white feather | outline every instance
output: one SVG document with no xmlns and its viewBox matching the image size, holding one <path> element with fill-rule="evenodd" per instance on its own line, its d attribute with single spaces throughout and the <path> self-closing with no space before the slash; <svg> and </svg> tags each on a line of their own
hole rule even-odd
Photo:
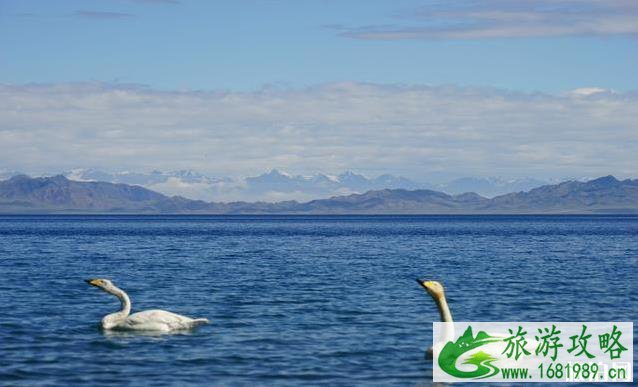
<svg viewBox="0 0 638 387">
<path fill-rule="evenodd" d="M 111 281 L 103 279 L 94 279 L 92 280 L 87 280 L 88 283 L 99 288 L 108 293 L 116 296 L 121 301 L 121 310 L 117 312 L 106 315 L 102 320 L 101 324 L 103 329 L 110 330 L 139 331 L 169 332 L 174 331 L 188 330 L 210 322 L 205 318 L 192 318 L 163 310 L 149 310 L 130 314 L 131 308 L 131 303 L 127 294 L 122 290 L 116 287 Z"/>
</svg>

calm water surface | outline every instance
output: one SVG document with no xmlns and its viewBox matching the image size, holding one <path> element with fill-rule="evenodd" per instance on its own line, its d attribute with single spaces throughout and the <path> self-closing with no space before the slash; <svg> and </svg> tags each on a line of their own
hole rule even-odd
<svg viewBox="0 0 638 387">
<path fill-rule="evenodd" d="M 432 368 L 423 356 L 432 339 L 431 322 L 439 317 L 433 302 L 413 279 L 417 277 L 443 280 L 455 320 L 471 321 L 638 321 L 638 217 L 116 217 L 60 216 L 22 217 L 0 217 L 0 384 L 20 386 L 119 385 L 177 386 L 197 385 L 431 385 Z M 81 281 L 93 277 L 109 277 L 130 294 L 134 312 L 155 307 L 211 320 L 211 324 L 191 334 L 156 337 L 129 335 L 106 335 L 97 328 L 100 318 L 118 308 L 118 301 Z"/>
</svg>

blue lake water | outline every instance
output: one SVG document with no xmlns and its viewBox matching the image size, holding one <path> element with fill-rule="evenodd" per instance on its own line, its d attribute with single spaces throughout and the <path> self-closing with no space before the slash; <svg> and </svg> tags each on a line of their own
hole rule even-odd
<svg viewBox="0 0 638 387">
<path fill-rule="evenodd" d="M 0 384 L 17 386 L 122 385 L 149 386 L 228 385 L 431 385 L 432 365 L 423 357 L 432 340 L 432 321 L 439 319 L 434 303 L 414 278 L 438 279 L 444 283 L 454 319 L 461 321 L 630 321 L 638 321 L 638 217 L 539 216 L 271 217 L 0 216 Z M 117 299 L 85 284 L 83 278 L 108 277 L 130 294 L 134 312 L 155 307 L 212 321 L 192 334 L 156 337 L 129 335 L 106 335 L 97 328 L 102 316 L 119 308 Z"/>
</svg>

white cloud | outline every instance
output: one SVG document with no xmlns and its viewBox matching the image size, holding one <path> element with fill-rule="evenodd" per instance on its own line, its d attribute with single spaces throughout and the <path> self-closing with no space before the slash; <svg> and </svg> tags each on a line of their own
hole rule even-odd
<svg viewBox="0 0 638 387">
<path fill-rule="evenodd" d="M 611 93 L 612 91 L 607 89 L 595 87 L 582 87 L 584 88 L 580 88 L 572 90 L 571 93 L 575 96 L 584 96 L 582 97 L 590 96 L 595 94 L 604 93 Z"/>
<path fill-rule="evenodd" d="M 341 82 L 302 89 L 265 89 L 249 93 L 188 91 L 184 92 L 158 91 L 141 87 L 98 84 L 0 85 L 0 168 L 42 173 L 82 166 L 111 170 L 194 169 L 213 175 L 252 175 L 276 166 L 295 173 L 334 172 L 353 169 L 374 175 L 389 172 L 418 178 L 434 172 L 451 172 L 464 175 L 539 176 L 619 174 L 633 176 L 638 160 L 638 96 L 634 93 L 609 93 L 590 88 L 560 95 L 518 93 L 504 90 L 476 88 L 379 85 Z"/>
<path fill-rule="evenodd" d="M 460 0 L 453 2 L 435 2 L 417 9 L 401 13 L 392 25 L 344 26 L 338 25 L 329 27 L 339 31 L 342 36 L 360 39 L 383 40 L 424 39 L 468 39 L 573 36 L 595 36 L 634 35 L 638 34 L 638 2 L 631 0 L 486 0 L 479 1 Z"/>
</svg>

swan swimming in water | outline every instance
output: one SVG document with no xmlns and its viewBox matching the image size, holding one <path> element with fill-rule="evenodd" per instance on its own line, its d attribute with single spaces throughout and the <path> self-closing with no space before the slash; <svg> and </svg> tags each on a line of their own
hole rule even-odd
<svg viewBox="0 0 638 387">
<path fill-rule="evenodd" d="M 455 325 L 446 299 L 443 285 L 439 282 L 435 281 L 428 281 L 417 279 L 417 281 L 427 292 L 432 297 L 436 304 L 440 315 L 440 321 L 444 323 L 442 327 L 441 337 L 435 338 L 435 345 L 429 348 L 426 353 L 426 358 L 432 359 L 435 351 L 439 354 L 449 342 L 458 342 L 455 338 Z M 502 333 L 494 333 L 482 331 L 484 337 L 481 341 L 488 346 L 482 347 L 482 351 L 491 348 L 492 353 L 499 353 L 503 354 L 507 348 L 506 343 L 507 335 Z M 480 371 L 487 370 L 486 372 L 498 372 L 498 369 L 489 362 L 482 362 L 478 364 L 466 361 L 460 363 L 457 359 L 457 363 L 461 364 L 467 368 L 458 369 L 456 364 L 452 364 L 456 371 L 469 375 L 473 375 Z M 529 368 L 538 366 L 533 357 L 511 358 L 509 357 L 498 359 L 499 367 L 525 367 Z M 471 335 L 471 328 L 467 328 Z M 440 358 L 439 365 L 441 366 Z"/>
<path fill-rule="evenodd" d="M 200 325 L 207 324 L 209 321 L 205 318 L 192 318 L 162 310 L 149 310 L 130 314 L 131 308 L 131 303 L 129 297 L 125 292 L 114 285 L 110 280 L 104 279 L 90 279 L 85 281 L 91 285 L 99 288 L 104 291 L 117 297 L 121 303 L 121 311 L 106 315 L 102 320 L 101 325 L 104 330 L 150 331 L 159 332 L 168 332 L 192 329 Z"/>
<path fill-rule="evenodd" d="M 428 281 L 417 279 L 417 282 L 423 287 L 436 303 L 440 316 L 441 322 L 449 323 L 444 325 L 444 335 L 443 340 L 438 343 L 442 344 L 450 340 L 454 337 L 454 331 L 453 320 L 445 295 L 443 286 L 440 282 L 428 280 Z M 432 358 L 433 356 L 434 347 L 430 347 L 426 353 L 426 358 Z"/>
</svg>

